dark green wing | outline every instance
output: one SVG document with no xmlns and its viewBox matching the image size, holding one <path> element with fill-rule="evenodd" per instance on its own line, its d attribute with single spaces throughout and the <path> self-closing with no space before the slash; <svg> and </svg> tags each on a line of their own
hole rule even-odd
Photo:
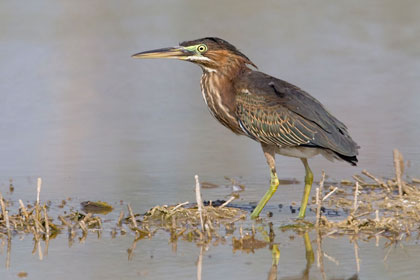
<svg viewBox="0 0 420 280">
<path fill-rule="evenodd" d="M 260 142 L 277 145 L 283 147 L 288 147 L 297 146 L 310 143 L 314 138 L 316 131 L 313 125 L 307 122 L 299 116 L 281 108 L 273 99 L 267 96 L 257 95 L 242 90 L 237 96 L 237 113 L 241 127 L 248 135 Z"/>
<path fill-rule="evenodd" d="M 257 71 L 251 71 L 244 74 L 235 82 L 238 121 L 245 132 L 253 138 L 263 143 L 279 145 L 283 147 L 304 145 L 329 149 L 338 154 L 351 157 L 356 156 L 358 147 L 348 134 L 346 126 L 327 111 L 320 102 L 299 88 L 286 82 Z"/>
</svg>

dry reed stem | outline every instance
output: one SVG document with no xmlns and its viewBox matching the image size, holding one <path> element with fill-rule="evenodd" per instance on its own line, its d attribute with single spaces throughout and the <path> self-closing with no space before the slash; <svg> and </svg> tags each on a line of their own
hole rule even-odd
<svg viewBox="0 0 420 280">
<path fill-rule="evenodd" d="M 366 170 L 363 170 L 362 173 L 363 174 L 372 179 L 379 185 L 386 188 L 388 192 L 391 191 L 387 184 L 382 180 L 376 177 L 370 173 Z"/>
<path fill-rule="evenodd" d="M 124 217 L 124 213 L 122 209 L 120 212 L 120 213 L 117 224 L 118 227 L 121 227 L 122 225 L 122 221 Z"/>
<path fill-rule="evenodd" d="M 48 255 L 49 241 L 50 232 L 49 225 L 49 220 L 47 212 L 46 206 L 44 203 L 43 207 L 44 213 L 45 226 L 46 230 L 45 239 L 45 248 L 44 253 L 46 257 Z"/>
<path fill-rule="evenodd" d="M 237 198 L 235 196 L 231 196 L 228 200 L 218 207 L 221 208 L 222 208 L 226 206 L 231 202 Z"/>
<path fill-rule="evenodd" d="M 29 215 L 24 204 L 23 203 L 21 199 L 19 199 L 19 201 L 20 207 L 27 221 L 28 219 L 29 221 Z"/>
<path fill-rule="evenodd" d="M 132 223 L 134 228 L 138 228 L 137 222 L 134 215 L 130 205 L 131 204 L 127 204 L 127 206 L 131 219 Z"/>
<path fill-rule="evenodd" d="M 327 199 L 338 190 L 338 187 L 336 187 L 326 195 L 323 197 L 322 201 L 325 201 Z"/>
<path fill-rule="evenodd" d="M 171 210 L 174 211 L 175 211 L 181 207 L 185 205 L 189 204 L 189 201 L 185 201 L 187 202 L 180 203 L 175 207 Z"/>
<path fill-rule="evenodd" d="M 316 213 L 316 221 L 315 226 L 318 227 L 319 227 L 320 218 L 321 214 L 321 204 L 320 200 L 321 202 L 320 195 L 320 189 L 318 188 L 316 188 L 316 206 L 317 204 Z"/>
<path fill-rule="evenodd" d="M 398 185 L 399 195 L 402 200 L 403 193 L 402 182 L 401 175 L 402 177 L 402 171 L 401 164 L 403 163 L 402 161 L 402 157 L 398 150 L 396 149 L 393 150 L 394 165 L 397 183 Z"/>
<path fill-rule="evenodd" d="M 358 208 L 358 199 L 359 187 L 359 183 L 360 182 L 356 181 L 356 186 L 354 196 L 353 212 L 353 214 L 354 214 Z"/>
<path fill-rule="evenodd" d="M 45 225 L 46 231 L 46 237 L 48 240 L 50 232 L 49 227 L 49 221 L 47 211 L 45 203 L 43 206 L 44 214 Z"/>
<path fill-rule="evenodd" d="M 8 211 L 6 210 L 4 214 L 5 219 L 6 223 L 7 233 L 9 237 L 11 234 L 10 224 L 9 219 Z"/>
<path fill-rule="evenodd" d="M 6 209 L 4 202 L 3 197 L 0 191 L 0 201 L 1 207 L 3 218 L 5 217 Z"/>
<path fill-rule="evenodd" d="M 37 177 L 37 198 L 36 202 L 38 206 L 39 204 L 40 198 L 40 194 L 42 182 L 42 180 L 40 176 L 38 179 Z"/>
<path fill-rule="evenodd" d="M 66 225 L 69 229 L 70 228 L 73 226 L 65 220 L 62 216 L 58 216 L 58 219 L 64 224 L 62 225 Z"/>
</svg>

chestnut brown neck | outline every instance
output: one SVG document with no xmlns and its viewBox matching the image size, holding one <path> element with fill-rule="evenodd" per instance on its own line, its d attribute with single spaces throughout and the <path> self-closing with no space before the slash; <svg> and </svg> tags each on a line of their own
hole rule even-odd
<svg viewBox="0 0 420 280">
<path fill-rule="evenodd" d="M 203 97 L 212 115 L 222 124 L 237 134 L 244 134 L 237 120 L 236 113 L 236 108 L 234 84 L 234 80 L 245 71 L 251 70 L 243 62 L 236 60 L 226 63 L 215 69 L 210 69 L 203 67 L 203 74 L 200 83 Z"/>
</svg>

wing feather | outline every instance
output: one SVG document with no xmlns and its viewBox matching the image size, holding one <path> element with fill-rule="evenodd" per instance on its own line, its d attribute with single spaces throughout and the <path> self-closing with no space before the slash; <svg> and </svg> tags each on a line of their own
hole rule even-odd
<svg viewBox="0 0 420 280">
<path fill-rule="evenodd" d="M 358 146 L 351 138 L 347 131 L 347 127 L 327 111 L 320 102 L 296 86 L 257 71 L 250 71 L 242 76 L 235 84 L 236 92 L 236 111 L 239 123 L 244 131 L 251 137 L 258 141 L 283 147 L 287 147 L 304 145 L 329 149 L 344 156 L 352 157 L 358 154 Z"/>
<path fill-rule="evenodd" d="M 305 120 L 289 111 L 283 109 L 275 104 L 270 104 L 264 97 L 251 95 L 246 92 L 239 93 L 236 98 L 237 104 L 237 114 L 241 126 L 248 135 L 260 142 L 268 144 L 272 144 L 283 147 L 298 146 L 304 144 L 308 144 L 315 134 L 315 130 L 310 128 L 310 124 L 302 124 Z"/>
</svg>

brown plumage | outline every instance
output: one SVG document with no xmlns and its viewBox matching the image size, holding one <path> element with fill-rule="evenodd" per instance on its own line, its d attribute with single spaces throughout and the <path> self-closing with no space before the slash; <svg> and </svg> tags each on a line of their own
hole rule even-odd
<svg viewBox="0 0 420 280">
<path fill-rule="evenodd" d="M 301 89 L 289 83 L 252 69 L 255 65 L 250 59 L 229 43 L 219 38 L 208 37 L 202 39 L 182 42 L 179 47 L 162 49 L 144 52 L 133 56 L 137 58 L 175 58 L 192 62 L 200 66 L 203 70 L 201 81 L 201 86 L 203 97 L 212 115 L 221 123 L 235 133 L 245 135 L 261 143 L 265 156 L 270 167 L 272 176 L 271 187 L 254 211 L 252 216 L 256 217 L 277 188 L 278 182 L 275 166 L 275 153 L 300 158 L 305 166 L 306 173 L 305 180 L 305 192 L 299 217 L 303 219 L 313 177 L 306 159 L 321 154 L 330 160 L 334 158 L 344 160 L 353 165 L 357 163 L 358 146 L 351 138 L 345 125 L 327 111 L 320 102 Z"/>
</svg>

